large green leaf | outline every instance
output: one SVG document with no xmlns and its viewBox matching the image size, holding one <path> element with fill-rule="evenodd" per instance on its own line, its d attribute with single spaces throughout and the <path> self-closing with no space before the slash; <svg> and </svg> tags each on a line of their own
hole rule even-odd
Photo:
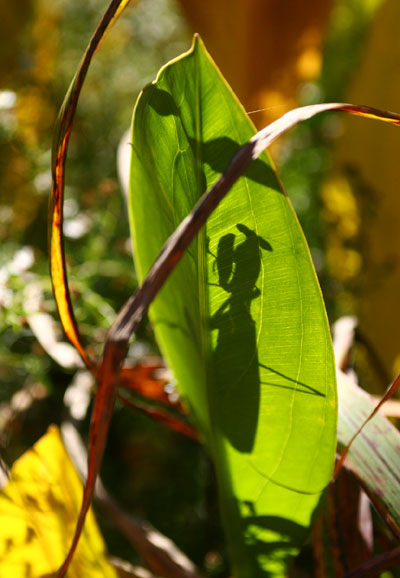
<svg viewBox="0 0 400 578">
<path fill-rule="evenodd" d="M 223 514 L 235 577 L 283 576 L 288 561 L 305 539 L 321 494 L 331 476 L 335 451 L 336 407 L 335 373 L 329 330 L 320 291 L 302 231 L 267 155 L 263 153 L 217 208 L 149 309 L 159 343 L 175 374 L 180 391 L 191 408 L 193 418 L 211 452 L 217 472 Z M 156 81 L 144 89 L 137 102 L 133 122 L 130 208 L 136 267 L 142 280 L 165 242 L 200 197 L 226 167 L 234 152 L 254 134 L 254 128 L 200 41 L 196 38 L 190 51 L 161 69 Z"/>
</svg>

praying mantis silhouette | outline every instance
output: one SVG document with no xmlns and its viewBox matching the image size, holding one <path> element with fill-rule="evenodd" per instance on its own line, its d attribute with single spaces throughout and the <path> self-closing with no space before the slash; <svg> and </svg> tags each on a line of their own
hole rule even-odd
<svg viewBox="0 0 400 578">
<path fill-rule="evenodd" d="M 243 452 L 250 452 L 253 446 L 258 420 L 260 389 L 259 362 L 258 363 L 256 324 L 251 314 L 251 303 L 262 294 L 256 285 L 261 269 L 261 250 L 272 251 L 272 247 L 267 241 L 243 224 L 237 224 L 236 229 L 246 237 L 235 245 L 236 235 L 232 233 L 222 236 L 219 241 L 214 266 L 217 270 L 219 284 L 229 295 L 211 318 L 211 328 L 219 330 L 213 357 L 217 378 L 215 385 L 218 392 L 219 406 L 218 410 L 224 432 L 234 447 Z M 232 403 L 239 408 L 246 408 L 246 415 L 253 416 L 245 430 L 237 428 L 237 424 L 231 419 Z M 229 404 L 224 402 L 229 395 Z"/>
</svg>

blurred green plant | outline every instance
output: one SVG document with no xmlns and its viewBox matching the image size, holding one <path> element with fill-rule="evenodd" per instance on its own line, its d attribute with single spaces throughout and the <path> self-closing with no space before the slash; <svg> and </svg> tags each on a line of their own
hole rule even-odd
<svg viewBox="0 0 400 578">
<path fill-rule="evenodd" d="M 100 0 L 88 2 L 83 6 L 73 0 L 53 1 L 39 0 L 16 6 L 19 33 L 7 26 L 1 37 L 4 48 L 15 46 L 12 70 L 7 59 L 6 73 L 2 75 L 0 98 L 0 267 L 0 345 L 1 419 L 8 411 L 14 394 L 40 385 L 32 394 L 34 405 L 26 412 L 17 412 L 16 420 L 0 422 L 7 424 L 7 434 L 3 429 L 1 439 L 4 458 L 10 463 L 40 436 L 48 423 L 60 421 L 64 410 L 62 396 L 76 369 L 60 367 L 38 343 L 29 324 L 29 316 L 37 311 L 37 301 L 27 299 L 26 286 L 41 294 L 40 310 L 55 315 L 47 271 L 45 217 L 49 185 L 50 136 L 55 115 L 67 84 L 103 6 Z M 91 70 L 78 112 L 71 148 L 67 182 L 66 226 L 71 284 L 75 298 L 77 319 L 85 334 L 91 337 L 92 353 L 98 353 L 111 320 L 137 282 L 132 270 L 126 210 L 115 173 L 115 151 L 121 135 L 127 127 L 135 95 L 146 81 L 151 80 L 160 66 L 187 46 L 188 36 L 176 6 L 165 0 L 148 0 L 129 13 L 110 34 Z M 212 570 L 213 549 L 224 552 L 219 529 L 215 521 L 215 492 L 210 465 L 201 449 L 188 440 L 178 440 L 173 432 L 165 432 L 142 416 L 131 417 L 127 410 L 118 404 L 118 414 L 110 433 L 110 449 L 106 455 L 104 477 L 128 508 L 141 513 L 174 538 L 197 563 Z M 324 232 L 315 216 L 321 207 L 317 192 L 321 177 L 329 163 L 329 148 L 340 131 L 340 122 L 329 119 L 311 121 L 308 127 L 300 127 L 287 142 L 282 155 L 282 173 L 310 242 L 315 263 L 332 309 L 338 286 L 327 281 L 323 250 Z M 341 2 L 326 49 L 324 74 L 316 84 L 301 87 L 300 103 L 307 104 L 339 92 L 345 85 L 357 60 L 338 56 L 343 46 L 351 46 L 352 58 L 363 47 L 363 37 L 373 14 L 374 3 Z M 133 356 L 156 350 L 149 326 L 142 331 L 132 349 Z M 172 464 L 174 469 L 183 468 L 180 485 L 155 489 L 155 481 L 165 477 Z M 130 545 L 111 535 L 111 548 L 126 558 L 132 557 Z M 219 556 L 215 569 L 224 571 Z M 87 421 L 81 429 L 87 432 Z M 140 466 L 141 477 L 135 477 Z"/>
<path fill-rule="evenodd" d="M 0 396 L 1 456 L 10 464 L 36 441 L 50 423 L 59 423 L 65 413 L 63 396 L 76 372 L 76 367 L 63 367 L 40 345 L 29 324 L 29 317 L 39 311 L 57 318 L 48 275 L 47 240 L 47 216 L 48 192 L 51 186 L 50 151 L 54 121 L 73 69 L 80 58 L 104 5 L 102 0 L 80 3 L 73 0 L 39 0 L 13 6 L 3 2 L 18 24 L 18 32 L 6 25 L 1 38 L 1 55 L 11 43 L 15 54 L 11 63 L 6 57 L 0 87 Z M 120 139 L 129 126 L 134 102 L 144 82 L 150 80 L 161 65 L 186 47 L 189 37 L 178 6 L 169 0 L 151 0 L 129 10 L 105 42 L 90 72 L 77 114 L 69 157 L 65 228 L 71 284 L 76 304 L 75 312 L 94 354 L 100 353 L 105 334 L 117 311 L 137 284 L 133 269 L 126 203 L 117 177 L 116 153 Z M 131 420 L 131 411 L 118 404 L 118 416 L 110 435 L 112 449 L 106 455 L 104 478 L 128 509 L 134 510 L 168 533 L 201 565 L 206 551 L 220 545 L 220 530 L 215 525 L 212 473 L 203 451 L 191 442 L 140 415 Z M 150 328 L 145 324 L 132 348 L 130 357 L 135 360 L 158 352 Z M 116 553 L 135 560 L 131 546 L 105 522 L 106 533 Z M 36 387 L 32 407 L 12 413 L 13 419 L 9 419 L 13 396 Z M 182 471 L 181 482 L 171 487 L 166 485 L 154 495 L 155 481 L 166 477 L 172 463 Z M 84 436 L 88 426 L 87 419 L 80 426 Z M 138 466 L 142 476 L 131 475 Z"/>
</svg>

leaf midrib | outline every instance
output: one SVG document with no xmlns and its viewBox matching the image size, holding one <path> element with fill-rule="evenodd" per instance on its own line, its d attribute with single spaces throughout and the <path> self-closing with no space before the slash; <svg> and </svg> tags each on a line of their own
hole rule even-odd
<svg viewBox="0 0 400 578">
<path fill-rule="evenodd" d="M 197 240 L 198 266 L 197 278 L 198 282 L 200 339 L 201 356 L 204 361 L 205 371 L 204 395 L 207 405 L 207 414 L 210 430 L 212 427 L 211 412 L 209 390 L 210 359 L 211 355 L 210 338 L 207 325 L 208 325 L 209 313 L 208 286 L 206 244 L 206 230 L 207 224 L 199 232 Z M 203 167 L 202 148 L 203 138 L 201 108 L 201 65 L 197 50 L 194 54 L 195 84 L 195 97 L 196 101 L 195 110 L 195 131 L 196 151 L 195 155 L 196 169 L 197 194 L 198 198 L 206 191 L 201 190 Z M 212 443 L 211 436 L 208 443 Z"/>
</svg>

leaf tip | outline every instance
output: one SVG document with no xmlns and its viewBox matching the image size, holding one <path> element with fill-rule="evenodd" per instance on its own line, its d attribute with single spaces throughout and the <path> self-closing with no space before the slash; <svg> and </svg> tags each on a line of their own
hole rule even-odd
<svg viewBox="0 0 400 578">
<path fill-rule="evenodd" d="M 205 50 L 205 45 L 199 33 L 197 32 L 195 32 L 193 36 L 192 45 L 190 51 L 196 51 L 196 49 L 201 48 L 204 50 Z"/>
</svg>

